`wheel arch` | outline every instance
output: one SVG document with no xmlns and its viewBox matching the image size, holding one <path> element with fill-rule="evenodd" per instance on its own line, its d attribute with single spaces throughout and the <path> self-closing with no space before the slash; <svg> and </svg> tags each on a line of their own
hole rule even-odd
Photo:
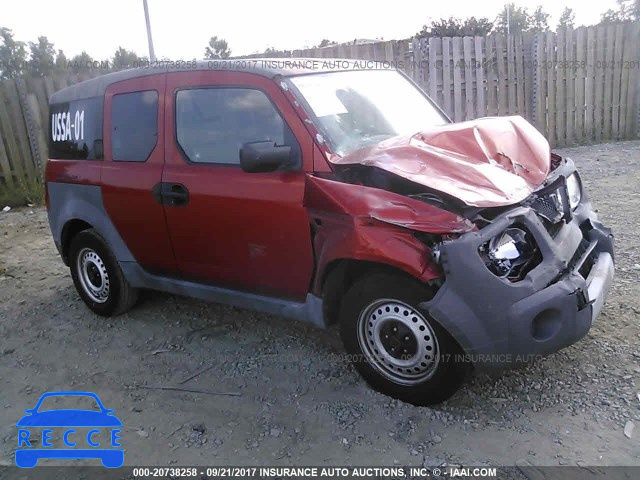
<svg viewBox="0 0 640 480">
<path fill-rule="evenodd" d="M 53 182 L 48 182 L 49 200 L 48 217 L 54 241 L 58 247 L 66 263 L 69 259 L 64 257 L 65 247 L 68 255 L 68 243 L 63 247 L 64 241 L 70 242 L 70 240 L 87 226 L 94 228 L 105 241 L 119 262 L 131 262 L 136 260 L 127 247 L 103 206 L 101 187 L 96 185 L 72 184 Z M 63 242 L 63 233 L 66 228 L 66 237 Z"/>
<path fill-rule="evenodd" d="M 378 273 L 384 273 L 401 276 L 409 280 L 421 284 L 422 286 L 429 287 L 417 278 L 401 268 L 389 264 L 367 260 L 361 260 L 350 258 L 337 258 L 328 263 L 321 274 L 320 283 L 320 287 L 323 299 L 324 318 L 328 326 L 337 322 L 342 299 L 351 286 L 359 279 L 367 274 Z"/>
<path fill-rule="evenodd" d="M 63 226 L 61 234 L 61 255 L 65 265 L 69 266 L 69 248 L 74 237 L 81 232 L 93 228 L 93 225 L 82 219 L 75 218 L 67 221 Z"/>
</svg>

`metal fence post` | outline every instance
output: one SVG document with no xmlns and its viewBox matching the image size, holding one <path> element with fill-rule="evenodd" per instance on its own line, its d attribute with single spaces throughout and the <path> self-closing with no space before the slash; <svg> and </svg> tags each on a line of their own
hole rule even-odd
<svg viewBox="0 0 640 480">
<path fill-rule="evenodd" d="M 38 133 L 31 109 L 28 102 L 26 83 L 24 78 L 20 77 L 16 79 L 16 86 L 18 95 L 18 99 L 22 112 L 27 132 L 27 136 L 33 161 L 36 167 L 38 179 L 42 181 L 43 180 L 42 157 L 37 138 Z"/>
</svg>

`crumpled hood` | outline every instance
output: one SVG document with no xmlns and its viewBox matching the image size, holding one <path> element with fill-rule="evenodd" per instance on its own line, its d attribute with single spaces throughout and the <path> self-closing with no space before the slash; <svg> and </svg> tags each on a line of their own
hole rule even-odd
<svg viewBox="0 0 640 480">
<path fill-rule="evenodd" d="M 468 205 L 481 207 L 504 206 L 522 201 L 544 182 L 550 170 L 550 146 L 546 139 L 521 116 L 493 117 L 435 127 L 411 136 L 400 136 L 389 139 L 370 147 L 365 147 L 343 157 L 331 158 L 332 162 L 338 164 L 359 164 L 378 167 L 414 182 L 456 197 Z"/>
</svg>

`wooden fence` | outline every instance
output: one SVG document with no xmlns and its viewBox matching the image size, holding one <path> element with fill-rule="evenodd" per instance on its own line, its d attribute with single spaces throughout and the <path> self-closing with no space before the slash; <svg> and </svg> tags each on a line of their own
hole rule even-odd
<svg viewBox="0 0 640 480">
<path fill-rule="evenodd" d="M 33 190 L 33 186 L 41 181 L 41 176 L 47 156 L 49 123 L 48 100 L 52 93 L 67 86 L 97 75 L 96 73 L 62 75 L 51 78 L 19 78 L 0 81 L 0 194 L 10 191 L 26 191 Z"/>
<path fill-rule="evenodd" d="M 552 32 L 506 36 L 433 38 L 410 41 L 394 41 L 355 45 L 338 45 L 324 48 L 281 52 L 280 57 L 349 58 L 388 62 L 403 70 L 431 96 L 455 122 L 493 115 L 520 115 L 532 122 L 556 147 L 639 137 L 640 93 L 640 22 L 606 26 L 583 27 Z M 0 190 L 20 187 L 39 180 L 47 156 L 48 98 L 54 91 L 101 73 L 97 71 L 87 74 L 0 81 Z"/>
<path fill-rule="evenodd" d="M 418 66 L 413 77 L 456 122 L 492 115 L 521 115 L 533 123 L 550 141 L 555 147 L 622 139 L 636 138 L 638 134 L 638 100 L 640 60 L 638 23 L 561 30 L 557 32 L 524 35 L 452 38 L 431 38 L 414 43 L 414 60 Z"/>
</svg>

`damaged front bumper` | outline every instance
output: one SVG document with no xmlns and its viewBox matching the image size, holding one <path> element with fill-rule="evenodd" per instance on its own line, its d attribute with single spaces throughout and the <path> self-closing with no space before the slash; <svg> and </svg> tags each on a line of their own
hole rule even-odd
<svg viewBox="0 0 640 480">
<path fill-rule="evenodd" d="M 421 303 L 421 307 L 451 333 L 477 368 L 499 368 L 529 361 L 559 350 L 574 343 L 586 335 L 602 308 L 613 279 L 614 269 L 613 238 L 609 230 L 599 222 L 589 203 L 585 201 L 572 212 L 570 221 L 562 224 L 560 228 L 550 229 L 531 207 L 517 207 L 497 217 L 487 226 L 478 231 L 465 234 L 455 240 L 441 244 L 439 255 L 446 279 L 432 300 Z M 533 235 L 542 255 L 541 261 L 521 281 L 511 282 L 497 276 L 488 269 L 478 252 L 480 247 L 512 225 L 522 225 Z"/>
</svg>

